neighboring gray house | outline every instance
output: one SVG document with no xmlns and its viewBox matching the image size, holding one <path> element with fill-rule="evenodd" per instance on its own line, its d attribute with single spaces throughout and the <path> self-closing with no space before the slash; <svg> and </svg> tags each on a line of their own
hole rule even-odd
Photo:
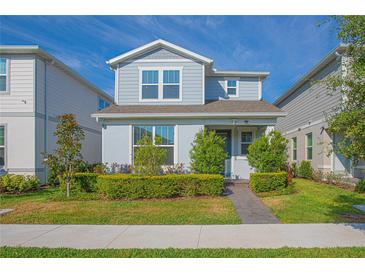
<svg viewBox="0 0 365 274">
<path fill-rule="evenodd" d="M 47 171 L 43 163 L 42 152 L 52 152 L 56 147 L 56 140 L 53 134 L 57 124 L 57 116 L 66 113 L 73 113 L 85 132 L 85 139 L 82 150 L 85 160 L 92 162 L 101 162 L 101 127 L 90 115 L 97 110 L 112 103 L 112 98 L 83 78 L 54 57 L 44 51 L 37 46 L 10 46 L 0 45 L 0 168 L 6 168 L 9 173 L 24 174 L 36 174 L 41 180 L 45 181 Z"/>
<path fill-rule="evenodd" d="M 230 178 L 248 178 L 251 169 L 247 161 L 247 148 L 253 140 L 275 125 L 278 117 L 282 117 L 286 114 L 276 107 L 262 100 L 262 82 L 270 74 L 266 72 L 238 71 L 218 71 L 213 68 L 213 60 L 162 40 L 157 40 L 111 59 L 108 63 L 115 72 L 115 105 L 97 112 L 93 115 L 103 127 L 103 147 L 102 158 L 105 163 L 133 164 L 133 156 L 139 140 L 145 133 L 151 136 L 161 136 L 163 141 L 161 146 L 166 150 L 168 155 L 166 165 L 182 163 L 188 168 L 190 164 L 189 153 L 194 138 L 197 132 L 203 128 L 214 130 L 226 139 L 226 150 L 229 156 L 225 164 L 225 177 Z"/>
<path fill-rule="evenodd" d="M 343 55 L 347 46 L 341 45 L 332 51 L 309 72 L 296 83 L 278 99 L 273 103 L 287 113 L 286 117 L 279 118 L 277 123 L 276 128 L 282 132 L 285 137 L 289 139 L 289 155 L 290 161 L 299 163 L 303 160 L 311 161 L 313 168 L 327 172 L 332 171 L 336 173 L 345 174 L 351 177 L 363 177 L 364 175 L 360 168 L 364 168 L 363 163 L 356 167 L 353 166 L 350 160 L 346 159 L 341 155 L 333 151 L 333 145 L 339 140 L 340 136 L 333 136 L 327 131 L 328 125 L 326 122 L 326 117 L 338 108 L 342 99 L 342 94 L 338 91 L 334 92 L 329 90 L 323 80 L 330 75 L 337 75 L 346 73 L 346 57 Z"/>
</svg>

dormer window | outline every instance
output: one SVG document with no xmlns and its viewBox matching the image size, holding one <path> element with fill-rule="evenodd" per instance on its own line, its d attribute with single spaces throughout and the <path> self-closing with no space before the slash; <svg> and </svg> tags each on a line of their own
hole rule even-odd
<svg viewBox="0 0 365 274">
<path fill-rule="evenodd" d="M 181 100 L 181 80 L 182 68 L 177 68 L 164 67 L 160 68 L 140 68 L 140 101 L 177 101 Z"/>
<path fill-rule="evenodd" d="M 236 79 L 226 79 L 226 95 L 229 97 L 238 97 L 238 87 L 239 81 Z"/>
</svg>

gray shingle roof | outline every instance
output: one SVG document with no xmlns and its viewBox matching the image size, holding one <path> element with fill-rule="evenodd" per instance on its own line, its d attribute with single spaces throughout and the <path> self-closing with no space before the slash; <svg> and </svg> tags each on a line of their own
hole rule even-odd
<svg viewBox="0 0 365 274">
<path fill-rule="evenodd" d="M 214 113 L 238 113 L 266 113 L 264 112 L 272 113 L 276 113 L 280 114 L 284 112 L 275 106 L 264 101 L 253 101 L 231 100 L 218 100 L 209 102 L 203 105 L 113 105 L 97 112 L 96 115 L 101 114 L 148 114 L 169 114 L 182 113 L 180 114 L 189 113 L 207 113 L 205 114 Z"/>
</svg>

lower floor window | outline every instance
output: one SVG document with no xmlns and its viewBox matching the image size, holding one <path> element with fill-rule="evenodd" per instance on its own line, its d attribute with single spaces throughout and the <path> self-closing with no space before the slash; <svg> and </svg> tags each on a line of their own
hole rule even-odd
<svg viewBox="0 0 365 274">
<path fill-rule="evenodd" d="M 0 126 L 0 167 L 6 166 L 5 165 L 5 128 L 4 126 Z"/>
<path fill-rule="evenodd" d="M 248 148 L 250 144 L 251 146 L 253 139 L 253 133 L 251 132 L 241 132 L 241 155 L 245 155 L 244 156 L 248 154 Z"/>
<path fill-rule="evenodd" d="M 166 151 L 166 158 L 165 165 L 174 165 L 174 126 L 133 126 L 133 155 L 135 155 L 135 151 L 140 147 L 139 142 L 142 138 L 146 135 L 152 139 L 154 144 L 158 147 Z M 157 144 L 155 143 L 156 137 L 160 139 L 160 142 Z"/>
</svg>

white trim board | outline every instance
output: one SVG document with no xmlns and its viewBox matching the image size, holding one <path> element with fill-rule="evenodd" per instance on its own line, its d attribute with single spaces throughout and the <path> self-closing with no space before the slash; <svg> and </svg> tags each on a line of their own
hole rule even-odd
<svg viewBox="0 0 365 274">
<path fill-rule="evenodd" d="M 175 51 L 185 56 L 187 56 L 191 58 L 208 64 L 213 63 L 213 60 L 193 52 L 181 47 L 161 39 L 157 39 L 157 40 L 134 49 L 113 58 L 106 62 L 111 66 L 115 66 L 118 63 L 124 61 L 133 57 L 160 47 L 169 49 L 173 51 Z"/>
</svg>

